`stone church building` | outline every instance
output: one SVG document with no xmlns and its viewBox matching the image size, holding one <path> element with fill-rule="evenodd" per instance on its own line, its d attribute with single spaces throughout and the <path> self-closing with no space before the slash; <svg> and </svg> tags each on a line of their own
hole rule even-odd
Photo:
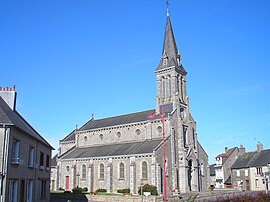
<svg viewBox="0 0 270 202">
<path fill-rule="evenodd" d="M 52 189 L 55 190 L 60 187 L 66 190 L 70 190 L 77 186 L 84 188 L 87 187 L 89 191 L 94 191 L 100 188 L 104 188 L 109 192 L 115 192 L 119 189 L 130 188 L 131 193 L 137 193 L 139 185 L 148 183 L 157 187 L 159 193 L 163 193 L 164 173 L 164 164 L 166 167 L 166 189 L 168 194 L 172 193 L 175 189 L 183 193 L 206 190 L 209 184 L 208 157 L 206 153 L 198 141 L 196 129 L 196 123 L 189 111 L 189 98 L 186 93 L 186 77 L 187 73 L 182 64 L 180 55 L 177 48 L 169 15 L 167 15 L 165 33 L 161 58 L 158 66 L 155 71 L 156 79 L 156 96 L 155 109 L 101 119 L 96 120 L 93 117 L 82 126 L 73 131 L 60 141 L 59 146 L 59 153 L 54 159 L 52 167 L 51 182 Z M 149 119 L 148 116 L 158 113 L 164 116 L 164 126 L 166 157 L 166 165 L 163 160 L 162 121 L 158 115 L 153 119 Z M 162 105 L 164 109 L 164 114 L 161 112 Z"/>
</svg>

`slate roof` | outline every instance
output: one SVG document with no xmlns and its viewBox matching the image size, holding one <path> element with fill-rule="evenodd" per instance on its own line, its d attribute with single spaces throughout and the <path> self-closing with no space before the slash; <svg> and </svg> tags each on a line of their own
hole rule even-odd
<svg viewBox="0 0 270 202">
<path fill-rule="evenodd" d="M 56 154 L 51 160 L 51 167 L 56 167 L 57 165 L 57 158 L 58 154 Z"/>
<path fill-rule="evenodd" d="M 19 114 L 15 109 L 14 111 L 8 106 L 4 100 L 0 97 L 0 125 L 11 125 L 16 127 L 23 131 L 34 138 L 42 142 L 53 149 L 53 148 L 36 130 Z"/>
<path fill-rule="evenodd" d="M 267 166 L 270 162 L 270 149 L 266 149 L 268 150 L 263 150 L 259 152 L 258 151 L 250 152 L 245 153 L 238 158 L 232 166 L 231 168 L 234 169 L 246 168 L 250 167 Z"/>
<path fill-rule="evenodd" d="M 75 141 L 75 130 L 74 130 L 69 134 L 65 137 L 65 138 L 61 140 L 61 142 L 64 141 L 62 142 L 67 141 Z"/>
<path fill-rule="evenodd" d="M 251 162 L 250 167 L 266 166 L 270 163 L 270 149 L 266 149 L 268 150 L 263 150 L 258 154 L 253 162 Z"/>
<path fill-rule="evenodd" d="M 233 147 L 233 148 L 227 150 L 227 152 L 220 154 L 215 158 L 219 157 L 222 157 L 222 163 L 223 163 L 228 159 L 235 149 L 237 149 L 237 147 Z"/>
<path fill-rule="evenodd" d="M 257 152 L 248 152 L 238 157 L 238 158 L 234 163 L 231 168 L 234 169 L 246 168 L 250 167 L 250 163 L 254 160 L 254 158 L 257 154 Z"/>
<path fill-rule="evenodd" d="M 145 111 L 134 113 L 117 116 L 113 117 L 96 120 L 91 120 L 79 129 L 79 131 L 88 130 L 93 129 L 106 127 L 120 125 L 132 123 L 141 122 L 148 120 L 149 120 L 148 117 L 151 113 L 155 112 L 155 110 L 148 110 L 146 111 Z"/>
<path fill-rule="evenodd" d="M 128 155 L 143 154 L 152 153 L 154 149 L 155 149 L 161 144 L 162 140 L 160 139 L 156 139 L 154 140 L 147 140 L 139 142 L 132 142 L 115 144 L 103 145 L 94 146 L 81 148 L 76 148 L 60 157 L 62 159 L 83 158 L 107 157 L 110 156 L 119 156 Z"/>
<path fill-rule="evenodd" d="M 141 122 L 149 120 L 148 116 L 152 113 L 153 113 L 156 111 L 153 109 L 149 110 L 133 113 L 122 115 L 112 117 L 101 119 L 94 120 L 96 119 L 91 119 L 87 122 L 80 128 L 77 130 L 80 131 L 88 130 L 106 127 L 108 127 L 120 125 L 134 123 Z M 62 140 L 60 141 L 71 141 L 75 140 L 75 130 L 74 130 Z"/>
</svg>

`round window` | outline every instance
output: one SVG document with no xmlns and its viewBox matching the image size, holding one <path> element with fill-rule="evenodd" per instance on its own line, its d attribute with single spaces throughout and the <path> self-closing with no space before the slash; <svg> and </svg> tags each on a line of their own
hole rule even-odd
<svg viewBox="0 0 270 202">
<path fill-rule="evenodd" d="M 157 128 L 158 133 L 161 133 L 162 132 L 162 128 L 163 127 L 159 126 Z"/>
<path fill-rule="evenodd" d="M 117 132 L 116 134 L 119 139 L 121 136 L 121 132 Z"/>
<path fill-rule="evenodd" d="M 142 134 L 141 133 L 140 129 L 136 129 L 135 133 L 138 135 Z"/>
</svg>

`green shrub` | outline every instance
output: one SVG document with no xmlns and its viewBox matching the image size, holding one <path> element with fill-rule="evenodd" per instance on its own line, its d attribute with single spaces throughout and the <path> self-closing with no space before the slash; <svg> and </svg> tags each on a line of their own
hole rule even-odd
<svg viewBox="0 0 270 202">
<path fill-rule="evenodd" d="M 86 187 L 84 187 L 83 190 L 83 192 L 88 192 L 88 188 Z"/>
<path fill-rule="evenodd" d="M 130 189 L 128 188 L 124 189 L 123 188 L 123 193 L 130 193 Z"/>
<path fill-rule="evenodd" d="M 75 193 L 82 193 L 83 189 L 82 188 L 77 186 L 77 187 L 72 189 L 72 192 Z"/>
<path fill-rule="evenodd" d="M 106 193 L 108 191 L 105 189 L 99 188 L 101 189 L 97 189 L 95 192 L 97 193 L 100 192 Z"/>
<path fill-rule="evenodd" d="M 145 192 L 150 192 L 152 196 L 153 195 L 158 195 L 157 188 L 157 187 L 153 185 L 145 184 L 144 186 L 143 184 L 142 191 Z M 139 187 L 138 192 L 138 194 L 142 195 L 141 194 L 141 187 Z"/>
<path fill-rule="evenodd" d="M 66 190 L 61 187 L 59 187 L 58 189 L 59 191 L 63 191 Z"/>
<path fill-rule="evenodd" d="M 121 189 L 117 190 L 117 193 L 121 193 L 125 194 L 130 193 L 130 189 L 128 188 L 124 189 Z"/>
</svg>

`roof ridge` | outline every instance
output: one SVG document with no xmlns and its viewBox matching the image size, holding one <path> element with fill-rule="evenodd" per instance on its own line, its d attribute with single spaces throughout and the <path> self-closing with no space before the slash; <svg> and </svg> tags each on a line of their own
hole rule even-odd
<svg viewBox="0 0 270 202">
<path fill-rule="evenodd" d="M 142 111 L 129 113 L 125 114 L 118 115 L 105 118 L 98 119 L 94 120 L 96 119 L 92 119 L 95 121 L 105 120 L 108 119 L 121 117 L 124 116 L 132 115 L 142 113 L 149 111 L 152 111 L 156 109 L 149 109 L 151 110 L 146 110 Z"/>
<path fill-rule="evenodd" d="M 62 142 L 68 142 L 66 141 L 64 140 L 66 139 L 72 135 L 74 134 L 72 133 L 74 133 L 76 129 L 73 130 L 61 140 L 59 141 Z M 68 140 L 71 141 L 75 141 L 73 140 Z"/>
<path fill-rule="evenodd" d="M 44 144 L 54 149 L 45 139 L 45 138 L 38 133 L 28 122 L 17 110 L 12 110 L 2 98 L 0 96 L 0 106 L 5 116 L 13 126 L 24 132 L 34 138 L 38 140 Z"/>
<path fill-rule="evenodd" d="M 116 127 L 120 125 L 127 125 L 133 123 L 137 123 L 146 122 L 148 119 L 148 115 L 149 115 L 155 111 L 155 109 L 149 109 L 151 110 L 146 110 L 132 113 L 119 115 L 105 118 L 89 121 L 86 123 L 81 127 L 80 127 L 79 131 L 86 131 L 94 129 L 112 127 Z"/>
<path fill-rule="evenodd" d="M 59 159 L 71 152 L 77 148 L 75 144 L 74 146 L 73 146 L 68 150 L 59 156 L 58 155 L 58 159 Z"/>
<path fill-rule="evenodd" d="M 25 119 L 21 116 L 19 112 L 18 113 L 16 109 L 14 112 L 29 126 L 44 142 L 53 149 L 54 149 L 47 141 L 44 137 L 39 134 L 39 132 L 37 132 L 37 130 L 30 125 L 32 124 L 27 123 L 29 122 L 25 120 L 27 119 Z M 27 133 L 29 132 L 24 131 Z M 29 135 L 31 135 L 30 133 Z"/>
</svg>

